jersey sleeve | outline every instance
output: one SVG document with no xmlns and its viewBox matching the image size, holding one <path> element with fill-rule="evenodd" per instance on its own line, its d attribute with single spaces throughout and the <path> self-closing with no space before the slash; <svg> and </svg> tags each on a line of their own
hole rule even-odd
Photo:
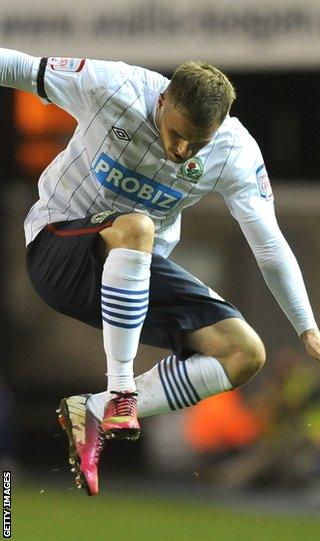
<svg viewBox="0 0 320 541">
<path fill-rule="evenodd" d="M 272 189 L 262 155 L 258 145 L 254 139 L 247 133 L 240 139 L 235 141 L 230 153 L 226 170 L 222 178 L 217 185 L 217 190 L 224 198 L 232 215 L 237 219 L 239 223 L 252 221 L 273 213 L 273 194 Z"/>
<path fill-rule="evenodd" d="M 168 80 L 161 75 L 137 66 L 131 66 L 123 62 L 60 57 L 40 58 L 31 56 L 21 52 L 8 49 L 0 48 L 0 85 L 28 91 L 38 95 L 44 103 L 53 103 L 66 111 L 78 120 L 83 119 L 96 103 L 103 105 L 110 97 L 128 83 L 144 94 L 146 100 L 152 100 L 155 92 L 160 92 L 167 86 Z"/>
<path fill-rule="evenodd" d="M 89 110 L 92 105 L 95 88 L 98 86 L 98 78 L 92 62 L 88 59 L 74 58 L 50 57 L 41 59 L 37 76 L 37 89 L 38 95 L 48 103 L 53 103 L 66 111 L 78 120 Z"/>
<path fill-rule="evenodd" d="M 91 106 L 95 91 L 99 83 L 99 78 L 94 67 L 94 61 L 72 58 L 38 58 L 15 50 L 0 48 L 0 85 L 31 92 L 37 95 L 46 103 L 54 103 L 65 110 L 77 119 Z M 112 69 L 110 69 L 110 75 L 109 79 L 112 80 Z M 104 64 L 116 64 L 106 62 Z"/>
<path fill-rule="evenodd" d="M 94 105 L 98 103 L 102 105 L 127 82 L 143 90 L 147 89 L 152 93 L 153 86 L 159 86 L 159 79 L 164 80 L 162 76 L 144 69 L 121 62 L 72 58 L 52 58 L 41 58 L 37 79 L 37 87 L 40 97 L 61 107 L 80 121 Z"/>
<path fill-rule="evenodd" d="M 19 51 L 5 48 L 0 48 L 0 86 L 18 89 L 33 93 L 37 93 L 37 87 L 36 83 L 38 70 L 39 69 L 40 59 Z"/>
<path fill-rule="evenodd" d="M 241 145 L 236 143 L 232 150 L 234 156 L 219 189 L 225 199 L 232 214 L 238 221 L 243 233 L 251 248 L 267 284 L 282 309 L 299 335 L 309 329 L 316 329 L 317 325 L 315 320 L 299 265 L 291 249 L 278 226 L 274 208 L 272 191 L 261 153 L 255 141 L 249 135 Z"/>
</svg>

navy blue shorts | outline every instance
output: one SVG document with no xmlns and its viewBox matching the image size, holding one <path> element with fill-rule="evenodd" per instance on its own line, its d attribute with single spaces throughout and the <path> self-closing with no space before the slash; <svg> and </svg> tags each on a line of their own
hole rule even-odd
<svg viewBox="0 0 320 541">
<path fill-rule="evenodd" d="M 121 213 L 113 213 L 107 216 L 96 215 L 72 221 L 48 224 L 27 247 L 27 267 L 29 276 L 36 291 L 47 304 L 59 312 L 98 328 L 102 328 L 101 307 L 101 280 L 103 265 L 98 256 L 99 231 L 112 225 L 114 219 Z M 141 342 L 152 346 L 171 349 L 176 355 L 184 354 L 182 340 L 184 332 L 198 329 L 228 318 L 243 318 L 240 312 L 231 304 L 211 297 L 208 288 L 189 273 L 173 262 L 155 254 L 152 256 L 149 306 L 141 334 Z"/>
</svg>

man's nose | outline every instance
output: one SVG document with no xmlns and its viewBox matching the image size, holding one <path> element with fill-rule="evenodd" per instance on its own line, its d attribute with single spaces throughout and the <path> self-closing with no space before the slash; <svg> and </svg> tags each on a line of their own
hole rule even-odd
<svg viewBox="0 0 320 541">
<path fill-rule="evenodd" d="M 188 141 L 180 141 L 177 148 L 176 152 L 178 153 L 181 158 L 187 158 L 191 156 L 191 150 Z"/>
</svg>

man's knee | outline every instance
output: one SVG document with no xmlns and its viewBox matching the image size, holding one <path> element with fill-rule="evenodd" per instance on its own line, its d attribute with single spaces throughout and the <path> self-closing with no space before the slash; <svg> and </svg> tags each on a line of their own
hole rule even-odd
<svg viewBox="0 0 320 541">
<path fill-rule="evenodd" d="M 197 330 L 190 334 L 187 340 L 187 346 L 191 349 L 200 353 L 206 356 L 211 356 L 217 358 L 223 367 L 230 381 L 234 387 L 241 385 L 247 381 L 262 368 L 266 357 L 264 345 L 255 331 L 243 320 L 236 318 L 230 318 L 204 328 Z"/>
<path fill-rule="evenodd" d="M 234 360 L 232 361 L 233 375 L 233 384 L 236 386 L 243 384 L 258 372 L 260 371 L 264 364 L 266 359 L 266 354 L 264 346 L 261 340 L 257 334 L 245 337 L 242 342 L 234 353 Z"/>
<path fill-rule="evenodd" d="M 108 250 L 115 248 L 126 248 L 143 251 L 150 253 L 152 250 L 154 238 L 154 224 L 150 217 L 144 214 L 132 213 L 131 214 L 121 215 L 115 220 L 111 228 L 107 228 L 100 231 L 100 235 L 104 242 Z"/>
</svg>

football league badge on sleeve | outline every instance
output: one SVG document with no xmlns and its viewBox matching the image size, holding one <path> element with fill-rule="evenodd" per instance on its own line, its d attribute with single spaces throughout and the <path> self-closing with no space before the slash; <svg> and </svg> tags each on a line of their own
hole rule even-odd
<svg viewBox="0 0 320 541">
<path fill-rule="evenodd" d="M 197 182 L 197 181 L 202 175 L 204 171 L 204 166 L 200 159 L 196 157 L 192 157 L 182 164 L 180 170 L 177 175 L 177 177 L 186 180 L 193 182 Z"/>
<path fill-rule="evenodd" d="M 272 189 L 266 168 L 264 162 L 263 164 L 259 166 L 256 170 L 256 176 L 259 190 L 260 194 L 261 197 L 267 200 L 269 200 L 273 199 L 273 193 Z"/>
<path fill-rule="evenodd" d="M 48 60 L 48 64 L 52 70 L 56 71 L 67 72 L 80 72 L 85 64 L 85 59 L 77 58 L 55 57 L 50 57 Z"/>
</svg>

